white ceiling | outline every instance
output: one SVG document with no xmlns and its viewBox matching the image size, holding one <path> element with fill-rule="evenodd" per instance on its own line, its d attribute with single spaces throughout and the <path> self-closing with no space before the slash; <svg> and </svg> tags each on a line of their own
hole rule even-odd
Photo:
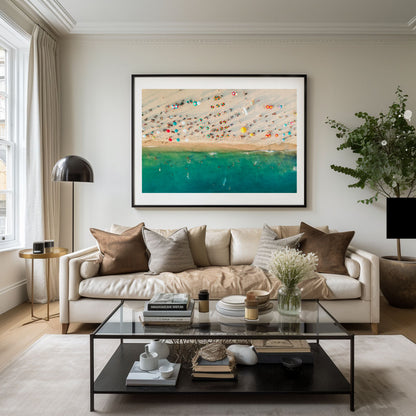
<svg viewBox="0 0 416 416">
<path fill-rule="evenodd" d="M 11 0 L 22 7 L 30 9 L 49 23 L 60 35 L 77 34 L 115 34 L 172 35 L 186 34 L 191 35 L 272 35 L 346 35 L 361 34 L 376 35 L 416 35 L 416 0 L 58 0 Z"/>
</svg>

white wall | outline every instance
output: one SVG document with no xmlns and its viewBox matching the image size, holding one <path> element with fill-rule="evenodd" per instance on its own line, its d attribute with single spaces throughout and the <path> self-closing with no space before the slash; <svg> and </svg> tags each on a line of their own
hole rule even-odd
<svg viewBox="0 0 416 416">
<path fill-rule="evenodd" d="M 333 172 L 329 167 L 331 163 L 349 164 L 354 158 L 347 152 L 337 152 L 338 139 L 324 122 L 327 116 L 350 124 L 354 122 L 353 112 L 363 110 L 375 114 L 386 109 L 392 102 L 398 84 L 410 95 L 409 106 L 416 116 L 416 40 L 344 39 L 216 40 L 141 40 L 130 38 L 71 37 L 61 40 L 62 122 L 62 155 L 75 154 L 88 158 L 94 168 L 95 182 L 76 184 L 76 249 L 91 245 L 95 242 L 88 232 L 89 227 L 106 228 L 112 223 L 132 225 L 144 220 L 149 227 L 175 227 L 206 224 L 210 227 L 247 227 L 260 226 L 264 223 L 277 224 L 295 224 L 302 220 L 314 225 L 326 224 L 338 230 L 355 230 L 354 244 L 381 255 L 395 252 L 395 241 L 385 239 L 385 201 L 373 206 L 358 205 L 357 200 L 369 196 L 369 192 L 346 188 L 352 181 L 349 177 Z M 133 73 L 155 74 L 204 73 L 222 74 L 259 73 L 304 73 L 308 74 L 307 127 L 307 208 L 298 209 L 284 208 L 250 209 L 246 208 L 214 209 L 159 208 L 145 209 L 131 207 L 131 136 L 130 125 L 131 103 L 131 77 Z M 70 184 L 62 184 L 62 226 L 63 244 L 70 247 Z M 407 240 L 403 242 L 403 254 L 416 256 L 416 242 Z"/>
</svg>

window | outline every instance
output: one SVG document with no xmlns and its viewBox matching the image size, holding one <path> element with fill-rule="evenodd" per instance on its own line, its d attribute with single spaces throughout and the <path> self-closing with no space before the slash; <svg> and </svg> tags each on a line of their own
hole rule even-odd
<svg viewBox="0 0 416 416">
<path fill-rule="evenodd" d="M 27 56 L 28 40 L 18 33 L 0 17 L 0 250 L 15 247 L 22 241 L 23 224 L 21 222 L 24 217 L 22 202 L 24 194 L 24 160 L 26 92 Z"/>
</svg>

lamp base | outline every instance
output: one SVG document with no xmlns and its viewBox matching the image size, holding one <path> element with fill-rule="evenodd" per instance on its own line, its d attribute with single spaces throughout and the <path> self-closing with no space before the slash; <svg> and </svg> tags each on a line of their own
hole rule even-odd
<svg viewBox="0 0 416 416">
<path fill-rule="evenodd" d="M 400 261 L 394 256 L 385 256 L 380 258 L 380 285 L 382 292 L 390 305 L 400 308 L 414 308 L 416 305 L 416 258 L 412 257 L 402 257 Z"/>
</svg>

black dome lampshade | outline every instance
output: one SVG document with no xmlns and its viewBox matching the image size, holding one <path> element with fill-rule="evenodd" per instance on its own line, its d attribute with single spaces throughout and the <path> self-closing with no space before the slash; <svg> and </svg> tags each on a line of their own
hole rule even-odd
<svg viewBox="0 0 416 416">
<path fill-rule="evenodd" d="M 72 252 L 74 252 L 74 182 L 93 182 L 94 180 L 93 170 L 89 162 L 85 159 L 79 156 L 69 155 L 57 161 L 52 171 L 52 181 L 65 182 L 72 182 Z"/>
<path fill-rule="evenodd" d="M 55 165 L 52 171 L 52 181 L 73 182 L 94 182 L 93 177 L 94 177 L 92 168 L 89 162 L 85 159 L 79 156 L 70 155 L 63 158 L 58 161 Z"/>
</svg>

